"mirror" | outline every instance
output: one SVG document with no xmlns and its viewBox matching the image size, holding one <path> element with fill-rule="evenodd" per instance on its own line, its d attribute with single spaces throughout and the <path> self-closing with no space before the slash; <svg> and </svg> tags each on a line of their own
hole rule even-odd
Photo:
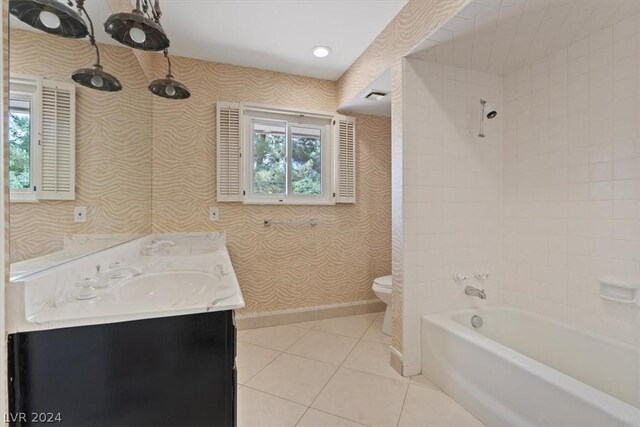
<svg viewBox="0 0 640 427">
<path fill-rule="evenodd" d="M 152 95 L 147 88 L 150 78 L 146 76 L 132 50 L 114 42 L 102 31 L 102 23 L 111 12 L 107 1 L 87 2 L 86 8 L 94 22 L 103 70 L 117 77 L 124 88 L 117 92 L 105 92 L 81 86 L 71 79 L 72 72 L 80 68 L 92 68 L 97 55 L 88 38 L 73 39 L 56 36 L 35 29 L 10 16 L 10 99 L 9 137 L 10 211 L 10 246 L 11 280 L 15 280 L 151 232 L 152 112 Z"/>
</svg>

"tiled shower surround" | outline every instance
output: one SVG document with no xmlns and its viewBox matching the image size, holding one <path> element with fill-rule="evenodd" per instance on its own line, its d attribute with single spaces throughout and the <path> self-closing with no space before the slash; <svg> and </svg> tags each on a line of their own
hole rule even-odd
<svg viewBox="0 0 640 427">
<path fill-rule="evenodd" d="M 627 281 L 640 282 L 640 15 L 636 15 L 502 77 L 410 58 L 403 63 L 403 203 L 403 348 L 404 368 L 409 375 L 419 371 L 419 315 L 484 304 L 505 303 L 547 315 L 585 330 L 638 345 L 640 319 L 638 308 L 600 299 L 598 277 L 608 276 Z M 453 274 L 463 272 L 469 276 L 467 284 L 487 288 L 487 302 L 463 295 L 463 285 L 454 283 Z M 478 138 L 481 97 L 486 99 L 499 111 L 496 119 L 485 121 L 486 139 Z M 477 281 L 473 275 L 478 271 L 490 271 L 488 281 Z"/>
<path fill-rule="evenodd" d="M 403 113 L 403 259 L 403 358 L 405 374 L 412 375 L 419 372 L 419 317 L 423 314 L 474 306 L 480 300 L 464 296 L 464 285 L 452 281 L 455 273 L 466 273 L 469 277 L 468 284 L 486 288 L 490 303 L 499 302 L 500 295 L 495 291 L 501 281 L 502 244 L 501 239 L 503 139 L 502 126 L 502 77 L 411 58 L 404 62 Z M 498 111 L 499 117 L 485 122 L 486 138 L 478 138 L 481 97 L 489 100 Z M 490 280 L 479 283 L 473 276 L 478 271 L 490 271 Z"/>
</svg>

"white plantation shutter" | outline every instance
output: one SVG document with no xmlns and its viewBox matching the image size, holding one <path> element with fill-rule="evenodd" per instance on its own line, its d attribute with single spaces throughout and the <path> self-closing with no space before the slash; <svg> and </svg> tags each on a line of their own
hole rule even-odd
<svg viewBox="0 0 640 427">
<path fill-rule="evenodd" d="M 356 185 L 355 181 L 356 177 L 356 154 L 355 131 L 355 122 L 352 117 L 338 116 L 334 120 L 334 138 L 336 158 L 335 177 L 335 199 L 336 203 L 356 203 Z"/>
<path fill-rule="evenodd" d="M 240 107 L 239 103 L 217 102 L 217 201 L 221 202 L 242 201 L 243 197 L 241 180 L 242 172 L 241 146 L 240 129 Z"/>
<path fill-rule="evenodd" d="M 37 192 L 39 199 L 60 200 L 75 200 L 75 86 L 72 84 L 42 79 L 42 87 L 41 118 L 39 126 L 39 165 L 40 177 Z"/>
</svg>

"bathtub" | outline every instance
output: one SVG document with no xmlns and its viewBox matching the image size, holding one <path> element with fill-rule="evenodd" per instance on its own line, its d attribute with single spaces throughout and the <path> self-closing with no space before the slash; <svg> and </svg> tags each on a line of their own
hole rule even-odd
<svg viewBox="0 0 640 427">
<path fill-rule="evenodd" d="M 421 366 L 423 374 L 488 426 L 581 426 L 640 426 L 640 352 L 637 348 L 599 336 L 584 333 L 568 325 L 529 312 L 507 307 L 492 307 L 428 315 L 421 317 Z M 483 318 L 483 326 L 475 329 L 471 324 L 471 317 L 477 314 Z"/>
</svg>

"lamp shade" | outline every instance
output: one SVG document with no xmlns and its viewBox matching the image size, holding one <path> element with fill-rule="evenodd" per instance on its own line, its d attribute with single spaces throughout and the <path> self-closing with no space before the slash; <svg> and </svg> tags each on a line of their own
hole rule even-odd
<svg viewBox="0 0 640 427">
<path fill-rule="evenodd" d="M 104 72 L 100 65 L 96 65 L 92 68 L 82 68 L 75 71 L 72 75 L 72 79 L 80 85 L 93 89 L 110 92 L 120 91 L 123 87 L 116 77 L 108 73 Z"/>
<path fill-rule="evenodd" d="M 9 5 L 9 9 L 10 13 L 23 22 L 30 26 L 50 34 L 71 38 L 85 38 L 88 34 L 87 25 L 79 14 L 72 8 L 67 5 L 56 0 L 10 0 Z"/>
<path fill-rule="evenodd" d="M 155 95 L 170 99 L 188 99 L 191 95 L 190 91 L 182 83 L 175 81 L 171 75 L 167 75 L 167 77 L 163 79 L 158 79 L 151 82 L 148 88 Z"/>
<path fill-rule="evenodd" d="M 127 46 L 138 49 L 148 51 L 161 51 L 169 48 L 170 42 L 161 26 L 157 23 L 144 16 L 141 11 L 137 9 L 130 13 L 125 12 L 113 14 L 104 22 L 105 31 L 115 40 Z M 132 38 L 132 29 L 134 33 L 134 38 Z"/>
</svg>

